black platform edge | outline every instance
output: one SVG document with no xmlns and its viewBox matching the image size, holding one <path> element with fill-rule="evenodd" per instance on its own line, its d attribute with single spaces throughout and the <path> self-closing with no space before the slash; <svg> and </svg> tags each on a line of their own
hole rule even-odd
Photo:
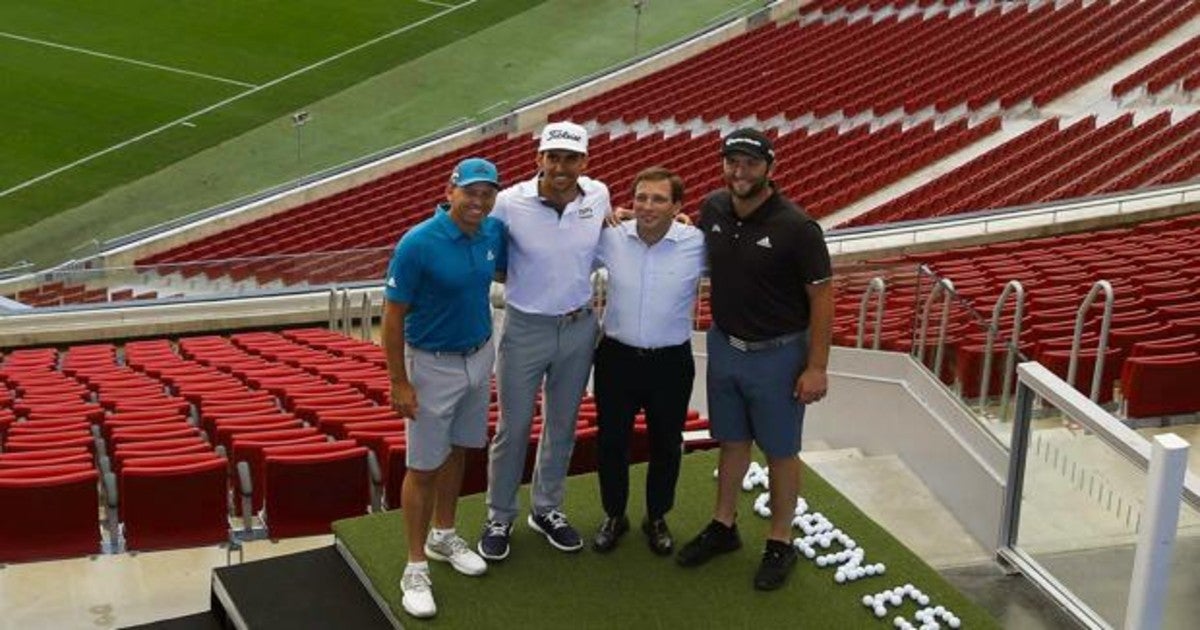
<svg viewBox="0 0 1200 630">
<path fill-rule="evenodd" d="M 227 628 L 260 630 L 346 627 L 367 630 L 390 630 L 402 627 L 346 550 L 336 543 L 327 547 L 216 569 L 212 573 L 212 614 Z"/>
<path fill-rule="evenodd" d="M 403 626 L 395 616 L 390 606 L 375 587 L 349 550 L 335 534 L 334 546 L 348 566 L 358 579 L 364 589 L 377 605 L 384 616 L 396 630 L 402 630 Z"/>
</svg>

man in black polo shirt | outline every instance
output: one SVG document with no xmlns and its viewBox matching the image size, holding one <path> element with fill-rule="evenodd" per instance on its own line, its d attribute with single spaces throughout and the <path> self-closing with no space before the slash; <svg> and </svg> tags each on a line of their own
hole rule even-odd
<svg viewBox="0 0 1200 630">
<path fill-rule="evenodd" d="M 702 533 L 682 548 L 676 560 L 683 566 L 698 566 L 717 554 L 741 548 L 735 521 L 740 484 L 750 462 L 752 441 L 766 454 L 770 471 L 771 528 L 754 584 L 760 591 L 782 587 L 798 556 L 791 542 L 791 523 L 800 485 L 799 452 L 805 405 L 823 399 L 827 389 L 826 369 L 834 308 L 830 259 L 820 226 L 776 190 L 771 180 L 776 158 L 770 138 L 755 129 L 739 129 L 723 139 L 721 151 L 726 188 L 710 195 L 701 205 L 699 227 L 705 234 L 710 266 L 713 325 L 707 336 L 708 362 L 707 382 L 711 431 L 720 444 L 717 499 L 712 520 Z"/>
</svg>

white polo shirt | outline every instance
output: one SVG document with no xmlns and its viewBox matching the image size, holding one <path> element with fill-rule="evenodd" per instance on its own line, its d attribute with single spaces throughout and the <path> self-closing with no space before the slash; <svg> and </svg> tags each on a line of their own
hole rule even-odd
<svg viewBox="0 0 1200 630">
<path fill-rule="evenodd" d="M 598 260 L 608 269 L 607 302 L 603 322 L 605 334 L 626 345 L 642 348 L 656 348 L 682 344 L 690 339 L 698 282 L 706 263 L 703 232 L 692 226 L 673 222 L 665 236 L 650 247 L 637 235 L 636 220 L 627 220 L 618 227 L 606 230 L 601 238 Z"/>
<path fill-rule="evenodd" d="M 506 224 L 508 236 L 508 260 L 505 287 L 506 303 L 523 312 L 544 315 L 563 315 L 586 305 L 592 297 L 591 274 L 605 217 L 611 210 L 609 191 L 604 183 L 585 177 L 577 179 L 582 194 L 567 205 L 561 215 L 542 201 L 538 191 L 538 181 L 536 177 L 505 189 L 499 193 L 491 215 Z"/>
</svg>

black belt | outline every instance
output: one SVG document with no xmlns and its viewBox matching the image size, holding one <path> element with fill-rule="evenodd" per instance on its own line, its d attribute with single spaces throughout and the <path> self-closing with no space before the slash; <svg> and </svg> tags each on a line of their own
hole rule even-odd
<svg viewBox="0 0 1200 630">
<path fill-rule="evenodd" d="M 592 313 L 592 308 L 590 304 L 585 304 L 585 305 L 565 313 L 559 315 L 553 316 L 561 322 L 570 323 L 587 316 Z"/>
<path fill-rule="evenodd" d="M 765 340 L 757 341 L 753 341 L 743 340 L 732 335 L 725 334 L 730 346 L 742 352 L 757 352 L 781 347 L 799 339 L 806 333 L 802 332 L 796 332 Z"/>
<path fill-rule="evenodd" d="M 469 348 L 461 350 L 429 350 L 418 348 L 417 349 L 439 357 L 444 356 L 469 357 L 473 355 L 486 346 L 490 340 L 490 334 L 483 341 Z"/>
<path fill-rule="evenodd" d="M 620 350 L 633 354 L 640 357 L 647 357 L 658 356 L 671 353 L 676 353 L 687 348 L 690 342 L 670 346 L 654 347 L 648 348 L 633 346 L 623 343 L 612 337 L 605 336 L 603 340 L 615 346 Z"/>
</svg>

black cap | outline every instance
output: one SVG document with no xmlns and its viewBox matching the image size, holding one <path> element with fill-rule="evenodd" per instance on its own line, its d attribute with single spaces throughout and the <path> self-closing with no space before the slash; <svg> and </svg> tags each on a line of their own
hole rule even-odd
<svg viewBox="0 0 1200 630">
<path fill-rule="evenodd" d="M 741 153 L 772 163 L 775 156 L 772 142 L 765 133 L 753 128 L 741 128 L 731 133 L 725 137 L 722 144 L 721 155 L 725 157 L 732 153 Z"/>
</svg>

